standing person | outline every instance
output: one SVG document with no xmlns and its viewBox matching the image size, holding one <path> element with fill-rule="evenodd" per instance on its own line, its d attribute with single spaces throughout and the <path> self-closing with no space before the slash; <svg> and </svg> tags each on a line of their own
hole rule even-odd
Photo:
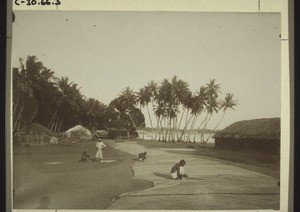
<svg viewBox="0 0 300 212">
<path fill-rule="evenodd" d="M 102 160 L 103 160 L 103 157 L 102 150 L 107 146 L 102 142 L 101 137 L 100 139 L 98 135 L 97 137 L 96 150 L 95 161 L 101 162 L 99 161 Z"/>
<path fill-rule="evenodd" d="M 186 178 L 188 177 L 185 173 L 185 171 L 183 167 L 186 163 L 185 160 L 182 160 L 178 163 L 177 163 L 172 167 L 171 172 L 171 177 L 176 180 L 183 180 L 181 179 Z"/>
</svg>

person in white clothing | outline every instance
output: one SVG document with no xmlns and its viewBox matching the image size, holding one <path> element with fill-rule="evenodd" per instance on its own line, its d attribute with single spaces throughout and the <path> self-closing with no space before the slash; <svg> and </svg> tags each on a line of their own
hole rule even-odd
<svg viewBox="0 0 300 212">
<path fill-rule="evenodd" d="M 99 161 L 102 160 L 103 160 L 103 156 L 102 151 L 106 146 L 99 137 L 97 140 L 96 147 L 95 161 L 101 162 Z"/>
<path fill-rule="evenodd" d="M 182 160 L 178 163 L 177 163 L 172 167 L 171 172 L 171 177 L 176 180 L 180 180 L 185 179 L 188 177 L 185 173 L 185 171 L 183 167 L 186 163 L 185 160 Z"/>
</svg>

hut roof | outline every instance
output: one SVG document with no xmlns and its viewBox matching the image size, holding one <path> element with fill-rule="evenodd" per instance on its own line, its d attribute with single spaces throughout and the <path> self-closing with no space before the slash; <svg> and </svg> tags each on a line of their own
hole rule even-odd
<svg viewBox="0 0 300 212">
<path fill-rule="evenodd" d="M 66 131 L 66 136 L 69 137 L 75 137 L 85 139 L 91 139 L 92 135 L 91 131 L 88 129 L 80 125 L 77 125 L 71 128 Z"/>
<path fill-rule="evenodd" d="M 214 136 L 214 138 L 238 138 L 236 139 L 243 138 L 265 139 L 279 139 L 280 137 L 280 118 L 267 118 L 263 119 L 259 119 L 247 120 L 236 122 L 222 130 L 222 131 L 217 132 Z"/>
<path fill-rule="evenodd" d="M 36 123 L 33 123 L 29 125 L 20 130 L 20 131 L 25 132 L 33 131 L 40 132 L 47 134 L 51 136 L 56 136 L 59 134 L 52 131 L 46 127 L 40 124 Z"/>
</svg>

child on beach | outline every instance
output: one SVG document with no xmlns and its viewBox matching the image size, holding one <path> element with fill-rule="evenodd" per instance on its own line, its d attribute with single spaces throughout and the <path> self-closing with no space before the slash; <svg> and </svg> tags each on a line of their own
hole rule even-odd
<svg viewBox="0 0 300 212">
<path fill-rule="evenodd" d="M 102 160 L 103 160 L 103 156 L 102 151 L 106 146 L 102 141 L 99 136 L 97 136 L 96 151 L 95 157 L 95 161 L 101 162 L 99 161 Z"/>
<path fill-rule="evenodd" d="M 140 161 L 144 161 L 146 159 L 146 155 L 147 153 L 145 150 L 145 152 L 138 154 L 138 160 Z"/>
<path fill-rule="evenodd" d="M 178 163 L 177 163 L 172 167 L 171 172 L 171 177 L 176 180 L 180 180 L 184 179 L 188 177 L 185 173 L 185 171 L 183 167 L 186 163 L 185 160 L 182 160 Z"/>
</svg>

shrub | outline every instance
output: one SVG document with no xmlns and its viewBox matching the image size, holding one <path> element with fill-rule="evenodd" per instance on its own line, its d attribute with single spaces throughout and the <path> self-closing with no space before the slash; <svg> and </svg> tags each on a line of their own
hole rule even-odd
<svg viewBox="0 0 300 212">
<path fill-rule="evenodd" d="M 108 136 L 107 134 L 108 138 L 109 138 L 113 139 L 119 137 L 127 138 L 127 130 L 125 129 L 109 129 L 108 132 Z M 132 138 L 138 137 L 138 133 L 137 132 L 132 130 L 133 131 L 129 131 L 129 136 Z"/>
</svg>

